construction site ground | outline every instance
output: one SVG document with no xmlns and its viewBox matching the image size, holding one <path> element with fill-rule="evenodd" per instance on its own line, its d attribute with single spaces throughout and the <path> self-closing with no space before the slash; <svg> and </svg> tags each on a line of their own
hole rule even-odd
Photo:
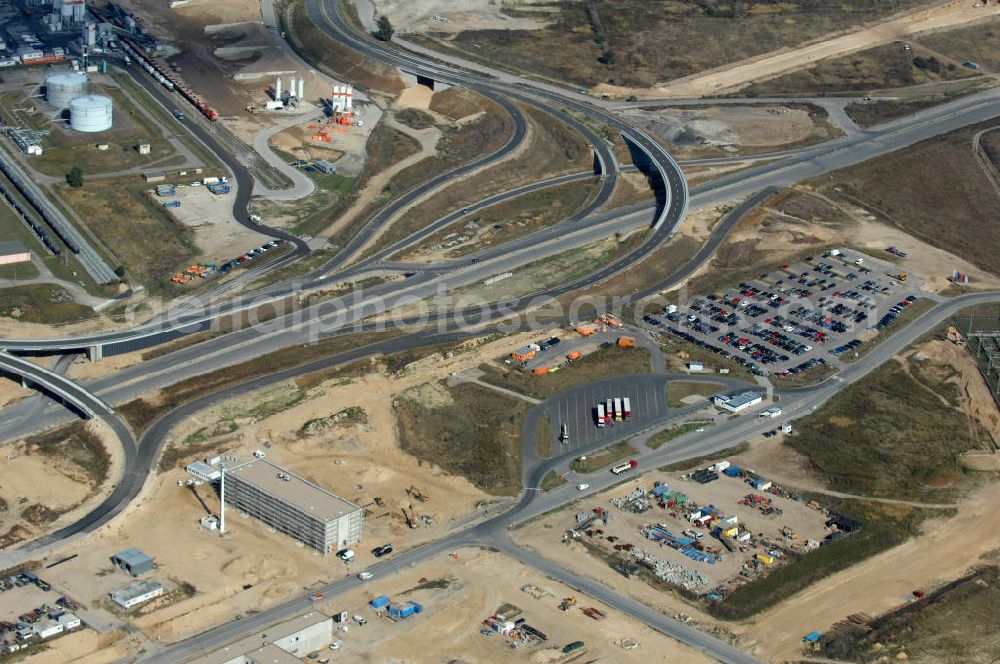
<svg viewBox="0 0 1000 664">
<path fill-rule="evenodd" d="M 172 200 L 180 201 L 181 206 L 168 209 L 169 214 L 194 232 L 193 240 L 200 253 L 195 258 L 196 262 L 218 264 L 239 256 L 269 241 L 270 237 L 249 229 L 238 223 L 233 216 L 233 198 L 236 194 L 234 182 L 232 193 L 223 195 L 212 194 L 205 186 L 177 188 L 175 196 L 161 199 L 152 194 L 153 200 L 158 204 Z"/>
<path fill-rule="evenodd" d="M 512 16 L 503 11 L 503 3 L 498 3 L 493 0 L 427 0 L 415 3 L 408 0 L 363 0 L 358 3 L 359 11 L 366 5 L 373 6 L 379 16 L 384 14 L 390 17 L 394 27 L 401 33 L 429 31 L 454 34 L 466 30 L 533 30 L 544 26 L 549 21 L 543 6 L 538 19 Z M 532 10 L 534 5 L 542 3 L 529 0 L 525 3 L 517 3 L 519 12 L 523 9 Z"/>
<path fill-rule="evenodd" d="M 709 581 L 702 588 L 691 588 L 697 594 L 703 594 L 721 585 L 728 585 L 737 579 L 744 563 L 758 553 L 768 553 L 768 546 L 749 546 L 745 552 L 728 553 L 707 528 L 696 527 L 685 519 L 680 506 L 659 508 L 654 501 L 650 510 L 638 514 L 618 508 L 609 501 L 613 498 L 623 498 L 639 486 L 651 491 L 654 480 L 667 483 L 670 489 L 687 495 L 691 502 L 702 506 L 715 505 L 723 514 L 738 516 L 740 530 L 749 530 L 755 539 L 766 538 L 787 547 L 794 543 L 801 544 L 807 539 L 821 540 L 828 534 L 823 513 L 809 508 L 803 503 L 754 490 L 739 478 L 724 477 L 705 485 L 683 478 L 681 473 L 652 472 L 577 504 L 572 511 L 563 510 L 529 527 L 532 532 L 538 529 L 548 532 L 551 538 L 548 548 L 565 546 L 558 543 L 564 533 L 574 526 L 573 514 L 595 507 L 602 507 L 611 513 L 608 525 L 597 527 L 604 531 L 603 535 L 581 536 L 580 540 L 598 547 L 608 556 L 617 557 L 608 536 L 616 538 L 613 544 L 631 544 L 660 559 L 681 565 L 706 577 Z M 662 546 L 640 534 L 639 529 L 658 523 L 675 535 L 681 536 L 686 529 L 703 534 L 702 546 L 722 550 L 722 558 L 714 564 L 694 560 L 668 546 Z M 783 509 L 784 514 L 765 516 L 755 508 L 739 504 L 739 500 L 749 494 L 770 498 L 771 505 Z M 796 534 L 797 540 L 783 540 L 781 529 L 786 527 Z M 623 584 L 642 584 L 646 581 L 622 579 Z"/>
<path fill-rule="evenodd" d="M 633 109 L 619 112 L 629 121 L 644 127 L 671 149 L 671 153 L 680 158 L 710 156 L 714 154 L 750 154 L 769 151 L 779 147 L 798 146 L 832 139 L 839 133 L 825 121 L 819 121 L 811 115 L 809 108 L 759 104 L 746 106 L 730 105 L 685 108 Z"/>
<path fill-rule="evenodd" d="M 4 480 L 0 485 L 0 539 L 6 547 L 21 541 L 36 538 L 76 521 L 92 509 L 112 491 L 117 477 L 122 471 L 124 460 L 111 432 L 96 419 L 85 426 L 103 445 L 104 451 L 110 456 L 107 477 L 103 483 L 95 486 L 92 476 L 82 467 L 70 461 L 62 451 L 42 452 L 34 445 L 22 440 L 6 446 L 1 464 Z M 61 446 L 75 444 L 70 436 Z"/>
<path fill-rule="evenodd" d="M 701 653 L 682 645 L 621 614 L 544 577 L 505 556 L 476 549 L 462 549 L 412 568 L 405 568 L 388 577 L 377 577 L 362 589 L 314 605 L 316 609 L 332 615 L 341 611 L 367 619 L 362 627 L 349 618 L 346 631 L 335 624 L 334 638 L 342 643 L 336 654 L 324 649 L 319 656 L 348 661 L 373 663 L 400 661 L 429 664 L 458 658 L 470 664 L 510 661 L 539 664 L 570 661 L 560 654 L 561 647 L 576 640 L 584 640 L 586 658 L 620 662 L 647 662 L 652 657 L 658 661 L 704 663 L 711 661 Z M 110 662 L 129 650 L 123 634 L 111 633 L 104 640 L 118 639 L 113 648 L 103 644 L 93 631 L 89 630 L 53 641 L 43 657 L 58 661 L 60 657 L 84 658 L 88 662 Z M 503 606 L 513 618 L 522 617 L 549 637 L 548 641 L 511 651 L 506 637 L 481 635 L 482 621 L 497 612 Z M 391 621 L 370 608 L 368 601 L 384 593 L 394 602 L 413 600 L 423 605 L 423 612 L 399 622 Z M 593 620 L 580 610 L 592 606 L 607 614 L 604 620 Z M 529 584 L 549 592 L 538 600 L 521 589 Z M 576 606 L 564 612 L 556 608 L 563 598 L 572 596 L 577 600 Z M 639 646 L 627 651 L 618 644 L 627 639 L 635 640 Z M 112 576 L 120 580 L 129 578 L 117 571 Z M 96 652 L 100 646 L 108 651 Z"/>
<path fill-rule="evenodd" d="M 476 366 L 512 344 L 525 344 L 531 336 L 524 334 L 478 346 L 474 341 L 455 348 L 450 359 L 436 354 L 410 364 L 394 378 L 378 373 L 327 381 L 302 393 L 293 382 L 252 393 L 192 417 L 172 434 L 166 453 L 170 467 L 148 483 L 138 500 L 108 526 L 59 552 L 59 556 L 76 553 L 80 556 L 48 573 L 54 587 L 94 609 L 107 592 L 127 584 L 127 575 L 109 575 L 109 555 L 134 545 L 157 559 L 157 570 L 151 578 L 195 586 L 195 595 L 142 615 L 135 622 L 151 640 L 171 641 L 198 632 L 244 611 L 248 605 L 267 607 L 323 582 L 359 572 L 374 559 L 369 549 L 390 541 L 398 551 L 444 535 L 449 528 L 473 522 L 495 499 L 473 487 L 467 480 L 449 475 L 398 450 L 393 403 L 395 394 Z M 227 537 L 199 529 L 199 519 L 208 512 L 218 514 L 218 498 L 210 486 L 181 486 L 190 476 L 182 469 L 188 462 L 219 454 L 245 461 L 259 448 L 269 459 L 366 508 L 365 540 L 355 548 L 358 558 L 350 566 L 331 556 L 324 558 L 258 522 L 231 510 L 227 512 Z M 323 419 L 359 405 L 364 411 L 364 423 L 340 424 Z M 419 528 L 407 529 L 401 507 L 413 513 Z M 444 389 L 423 393 L 428 399 L 448 396 Z M 424 502 L 405 491 L 412 485 L 425 497 Z M 108 624 L 116 624 L 114 617 L 100 613 Z M 384 502 L 382 508 L 373 502 L 376 495 Z M 430 526 L 421 517 L 432 517 Z"/>
</svg>

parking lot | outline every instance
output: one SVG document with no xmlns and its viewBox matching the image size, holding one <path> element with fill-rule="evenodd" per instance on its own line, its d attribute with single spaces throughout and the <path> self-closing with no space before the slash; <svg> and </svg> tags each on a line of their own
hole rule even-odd
<svg viewBox="0 0 1000 664">
<path fill-rule="evenodd" d="M 879 331 L 894 321 L 903 310 L 919 298 L 919 286 L 888 263 L 857 253 L 834 250 L 819 256 L 809 256 L 798 262 L 780 265 L 730 289 L 694 297 L 687 303 L 669 306 L 642 319 L 645 324 L 672 337 L 692 343 L 743 366 L 755 375 L 793 376 L 814 366 L 837 362 L 838 357 L 854 352 L 863 344 L 862 333 Z"/>
<path fill-rule="evenodd" d="M 549 447 L 555 455 L 590 451 L 625 435 L 637 432 L 659 421 L 665 420 L 668 415 L 665 392 L 667 383 L 666 376 L 645 375 L 614 378 L 581 386 L 563 393 L 545 403 L 544 413 L 548 414 L 550 421 L 549 434 L 552 438 Z M 597 404 L 616 397 L 631 399 L 632 416 L 622 421 L 609 423 L 602 428 L 596 426 L 594 413 Z M 562 442 L 558 440 L 561 424 L 566 424 L 568 440 Z"/>
</svg>

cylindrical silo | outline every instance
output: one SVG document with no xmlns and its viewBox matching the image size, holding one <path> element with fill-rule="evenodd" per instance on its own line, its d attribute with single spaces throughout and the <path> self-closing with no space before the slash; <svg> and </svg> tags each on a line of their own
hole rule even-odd
<svg viewBox="0 0 1000 664">
<path fill-rule="evenodd" d="M 99 132 L 108 130 L 112 127 L 113 111 L 112 100 L 108 97 L 97 95 L 88 95 L 72 99 L 69 103 L 71 128 L 76 131 L 85 132 Z"/>
<path fill-rule="evenodd" d="M 46 101 L 53 107 L 59 109 L 68 108 L 70 101 L 74 98 L 83 96 L 87 94 L 87 79 L 84 74 L 70 71 L 49 73 L 45 78 L 46 92 Z"/>
</svg>

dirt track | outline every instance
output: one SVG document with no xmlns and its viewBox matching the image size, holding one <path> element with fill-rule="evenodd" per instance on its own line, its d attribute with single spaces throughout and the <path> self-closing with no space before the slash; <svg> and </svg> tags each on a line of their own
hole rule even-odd
<svg viewBox="0 0 1000 664">
<path fill-rule="evenodd" d="M 982 488 L 961 504 L 958 516 L 927 522 L 924 534 L 812 586 L 746 626 L 755 633 L 769 636 L 760 640 L 760 648 L 770 661 L 784 661 L 800 654 L 802 636 L 815 630 L 822 631 L 852 613 L 878 614 L 896 608 L 908 600 L 914 589 L 934 587 L 959 576 L 995 547 L 996 541 L 982 534 L 1000 528 L 1000 513 L 994 507 L 1000 498 L 1000 485 L 994 484 Z"/>
<path fill-rule="evenodd" d="M 752 82 L 765 80 L 795 69 L 803 68 L 823 59 L 859 51 L 918 33 L 958 26 L 990 16 L 1000 15 L 1000 2 L 983 7 L 973 7 L 971 1 L 960 1 L 945 4 L 887 21 L 844 35 L 820 41 L 794 49 L 788 49 L 764 54 L 740 63 L 732 63 L 704 72 L 661 84 L 645 90 L 631 90 L 609 86 L 596 86 L 595 91 L 616 95 L 634 94 L 641 98 L 693 98 L 733 92 Z"/>
</svg>

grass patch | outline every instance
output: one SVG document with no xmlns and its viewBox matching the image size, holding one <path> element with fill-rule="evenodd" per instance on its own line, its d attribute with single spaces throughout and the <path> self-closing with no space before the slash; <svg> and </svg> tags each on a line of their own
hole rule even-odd
<svg viewBox="0 0 1000 664">
<path fill-rule="evenodd" d="M 92 316 L 94 312 L 90 307 L 75 303 L 67 291 L 60 286 L 49 284 L 27 284 L 15 287 L 0 289 L 0 317 L 10 318 L 22 322 L 45 324 L 58 324 L 76 321 Z"/>
<path fill-rule="evenodd" d="M 718 383 L 695 381 L 672 381 L 667 386 L 667 406 L 673 408 L 680 408 L 686 405 L 685 399 L 692 396 L 696 396 L 708 398 L 722 390 L 723 386 Z"/>
<path fill-rule="evenodd" d="M 0 265 L 0 279 L 17 280 L 24 280 L 37 278 L 40 273 L 36 266 L 30 262 L 23 263 Z"/>
<path fill-rule="evenodd" d="M 855 494 L 918 500 L 946 501 L 956 498 L 956 484 L 964 476 L 956 458 L 963 452 L 980 446 L 984 431 L 979 423 L 959 410 L 962 397 L 948 380 L 950 368 L 927 361 L 906 360 L 902 363 L 890 362 L 857 383 L 839 393 L 817 412 L 795 422 L 797 433 L 785 443 L 809 458 L 814 469 L 832 489 Z"/>
<path fill-rule="evenodd" d="M 481 282 L 459 287 L 451 293 L 457 298 L 480 298 L 488 302 L 503 301 L 557 286 L 571 283 L 595 272 L 620 258 L 633 252 L 647 239 L 649 231 L 645 230 L 623 237 L 618 235 L 600 240 L 577 248 L 564 251 L 519 267 L 510 278 L 487 286 Z"/>
<path fill-rule="evenodd" d="M 570 465 L 570 469 L 576 473 L 587 474 L 595 472 L 609 465 L 627 457 L 633 456 L 637 453 L 636 449 L 630 445 L 629 441 L 621 441 L 589 455 L 582 459 L 578 458 L 573 460 Z"/>
<path fill-rule="evenodd" d="M 333 337 L 311 344 L 294 346 L 261 356 L 252 360 L 178 382 L 153 399 L 139 398 L 121 405 L 117 410 L 138 434 L 143 432 L 152 422 L 182 404 L 214 392 L 225 387 L 244 382 L 252 378 L 275 373 L 357 347 L 381 341 L 399 335 L 399 331 L 392 330 L 378 333 L 366 333 Z"/>
<path fill-rule="evenodd" d="M 403 258 L 411 258 L 429 250 L 446 249 L 444 257 L 457 258 L 499 243 L 506 243 L 564 220 L 583 207 L 597 188 L 597 179 L 592 179 L 533 191 L 461 218 L 434 234 L 418 246 L 406 252 Z M 442 210 L 454 210 L 469 198 L 465 194 L 470 189 L 461 183 L 443 191 L 434 198 L 438 217 Z M 424 223 L 411 225 L 407 220 L 405 232 L 411 232 L 423 227 Z M 405 231 L 401 226 L 392 236 L 402 235 Z M 459 242 L 457 238 L 463 235 L 469 237 L 469 241 Z M 487 173 L 493 173 L 498 169 L 490 169 Z M 405 219 L 411 220 L 409 213 Z M 427 224 L 434 219 L 426 219 Z"/>
<path fill-rule="evenodd" d="M 537 449 L 538 453 L 541 458 L 550 458 L 552 455 L 552 432 L 551 419 L 549 415 L 545 414 L 539 420 L 537 432 Z"/>
<path fill-rule="evenodd" d="M 925 597 L 879 617 L 870 625 L 871 631 L 835 630 L 821 638 L 819 650 L 824 657 L 844 661 L 862 662 L 891 661 L 911 660 L 969 664 L 990 659 L 996 650 L 991 638 L 995 625 L 995 608 L 1000 602 L 1000 569 L 995 565 L 985 565 L 930 593 Z"/>
<path fill-rule="evenodd" d="M 1000 38 L 1000 23 L 994 17 L 992 20 L 950 30 L 931 33 L 920 37 L 920 42 L 930 48 L 961 62 L 968 59 L 993 72 L 1000 68 L 1000 56 L 994 48 L 990 48 L 989 44 L 996 44 Z"/>
<path fill-rule="evenodd" d="M 996 126 L 996 121 L 990 121 L 954 131 L 837 172 L 815 183 L 829 196 L 863 208 L 900 229 L 934 246 L 962 257 L 989 272 L 995 270 L 995 258 L 1000 250 L 1000 237 L 994 232 L 992 220 L 1000 216 L 1000 200 L 973 153 L 972 139 L 977 132 Z M 935 163 L 940 177 L 926 177 L 926 163 Z"/>
<path fill-rule="evenodd" d="M 310 18 L 302 0 L 297 0 L 286 6 L 282 14 L 282 22 L 292 48 L 308 62 L 319 69 L 337 78 L 352 82 L 362 88 L 379 90 L 393 95 L 401 92 L 404 87 L 395 67 L 365 57 L 337 41 L 318 28 Z"/>
<path fill-rule="evenodd" d="M 577 386 L 597 381 L 611 376 L 650 373 L 650 355 L 648 350 L 639 347 L 623 348 L 614 345 L 596 351 L 566 366 L 557 372 L 538 376 L 513 366 L 506 366 L 502 369 L 487 363 L 479 367 L 484 371 L 483 381 L 539 399 L 546 399 Z"/>
<path fill-rule="evenodd" d="M 477 60 L 578 85 L 590 86 L 602 83 L 643 88 L 784 47 L 790 47 L 853 26 L 860 25 L 919 4 L 919 0 L 905 0 L 897 4 L 856 0 L 833 3 L 746 3 L 723 0 L 700 0 L 696 2 L 649 3 L 638 0 L 603 0 L 599 3 L 560 3 L 551 5 L 557 11 L 542 16 L 550 24 L 538 30 L 467 30 L 445 40 L 418 39 L 442 50 L 457 50 Z M 505 7 L 504 13 L 538 19 L 538 14 Z"/>
<path fill-rule="evenodd" d="M 662 431 L 649 438 L 646 442 L 647 447 L 654 450 L 658 449 L 669 441 L 701 428 L 709 426 L 713 423 L 706 421 L 692 421 L 673 425 L 668 429 Z"/>
<path fill-rule="evenodd" d="M 168 215 L 146 195 L 147 186 L 130 178 L 88 179 L 82 188 L 76 189 L 63 185 L 56 187 L 58 193 L 81 218 L 88 221 L 88 227 L 100 240 L 102 244 L 112 249 L 129 274 L 138 281 L 159 290 L 170 288 L 170 275 L 181 265 L 186 263 L 198 251 L 193 242 L 191 230 Z"/>
<path fill-rule="evenodd" d="M 413 129 L 418 130 L 429 128 L 436 125 L 434 117 L 423 111 L 413 108 L 408 108 L 397 112 L 393 115 L 397 121 Z"/>
<path fill-rule="evenodd" d="M 740 91 L 741 96 L 765 96 L 787 94 L 845 95 L 882 89 L 897 88 L 940 81 L 966 78 L 974 75 L 971 71 L 941 60 L 917 46 L 911 44 L 912 52 L 905 50 L 903 42 L 894 42 L 840 57 L 823 59 L 807 69 L 790 73 L 752 85 Z"/>
<path fill-rule="evenodd" d="M 732 447 L 709 454 L 660 467 L 658 470 L 662 472 L 674 472 L 692 470 L 704 466 L 709 463 L 726 457 L 739 455 L 749 449 L 749 444 L 744 442 Z"/>
<path fill-rule="evenodd" d="M 556 473 L 555 471 L 549 471 L 543 478 L 540 484 L 540 488 L 543 492 L 554 489 L 567 483 L 567 481 L 565 477 Z"/>
<path fill-rule="evenodd" d="M 840 501 L 824 497 L 824 501 L 832 510 L 846 514 L 862 524 L 862 529 L 802 556 L 795 556 L 788 564 L 775 569 L 766 576 L 736 589 L 722 602 L 706 604 L 705 609 L 715 617 L 730 620 L 742 620 L 771 607 L 820 580 L 901 543 L 918 532 L 919 523 L 928 515 L 925 511 L 907 506 Z"/>
<path fill-rule="evenodd" d="M 103 484 L 107 479 L 112 459 L 99 437 L 88 429 L 83 421 L 78 421 L 51 431 L 27 438 L 26 443 L 41 454 L 69 462 L 73 466 L 80 470 L 94 490 Z"/>
<path fill-rule="evenodd" d="M 523 401 L 505 396 L 473 384 L 464 384 L 447 390 L 453 402 L 447 405 L 429 406 L 404 394 L 397 400 L 396 411 L 402 449 L 421 461 L 437 465 L 450 473 L 463 476 L 478 487 L 493 495 L 516 495 L 520 489 L 520 428 L 527 406 Z"/>
</svg>

